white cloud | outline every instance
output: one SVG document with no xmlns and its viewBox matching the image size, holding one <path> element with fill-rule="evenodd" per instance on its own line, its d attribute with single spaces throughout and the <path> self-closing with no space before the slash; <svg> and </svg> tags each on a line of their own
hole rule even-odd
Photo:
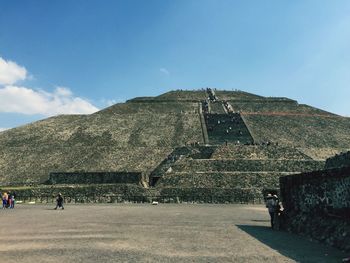
<svg viewBox="0 0 350 263">
<path fill-rule="evenodd" d="M 56 87 L 55 91 L 51 93 L 43 90 L 36 90 L 28 87 L 18 86 L 18 81 L 29 79 L 31 78 L 24 67 L 18 65 L 14 62 L 9 60 L 7 61 L 0 57 L 0 112 L 13 113 L 19 113 L 29 115 L 40 114 L 46 116 L 53 116 L 59 114 L 89 114 L 98 111 L 99 109 L 86 100 L 82 98 L 74 96 L 73 92 L 69 89 L 64 87 Z"/>
<path fill-rule="evenodd" d="M 23 67 L 18 65 L 14 62 L 9 60 L 7 61 L 0 57 L 0 85 L 11 85 L 21 80 L 23 80 L 27 78 L 27 70 Z"/>
<path fill-rule="evenodd" d="M 10 112 L 26 114 L 30 115 L 35 114 L 39 114 L 47 116 L 53 116 L 59 114 L 89 114 L 98 111 L 99 109 L 83 98 L 75 97 L 69 89 L 64 87 L 57 87 L 53 93 L 46 92 L 41 90 L 34 90 L 29 88 L 16 86 L 12 85 L 8 85 L 3 88 L 0 88 L 0 112 Z"/>
<path fill-rule="evenodd" d="M 0 132 L 4 131 L 8 129 L 10 128 L 1 128 L 0 126 Z"/>
<path fill-rule="evenodd" d="M 166 75 L 170 75 L 170 72 L 165 68 L 160 68 L 159 71 L 164 74 Z"/>
<path fill-rule="evenodd" d="M 121 98 L 115 99 L 108 99 L 104 98 L 99 100 L 99 105 L 100 103 L 101 107 L 108 107 L 116 104 L 119 103 L 125 102 L 125 99 L 119 99 Z"/>
<path fill-rule="evenodd" d="M 113 100 L 107 100 L 106 103 L 107 106 L 111 106 L 117 103 L 117 101 L 112 99 Z"/>
</svg>

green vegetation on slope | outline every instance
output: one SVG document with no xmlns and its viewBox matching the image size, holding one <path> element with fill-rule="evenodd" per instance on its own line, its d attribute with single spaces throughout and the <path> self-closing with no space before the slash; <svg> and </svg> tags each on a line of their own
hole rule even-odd
<svg viewBox="0 0 350 263">
<path fill-rule="evenodd" d="M 115 106 L 103 111 L 90 115 L 64 115 L 50 118 L 0 133 L 0 183 L 5 184 L 36 183 L 46 181 L 50 171 L 138 171 L 149 174 L 176 146 L 188 144 L 192 142 L 203 142 L 199 113 L 194 113 L 199 105 L 195 103 L 167 105 L 163 103 L 154 107 L 152 112 L 152 106 L 147 102 L 143 111 L 142 103 L 129 103 Z"/>
<path fill-rule="evenodd" d="M 250 127 L 253 131 L 256 139 L 260 141 L 269 141 L 276 142 L 297 147 L 308 148 L 310 147 L 319 148 L 327 147 L 332 148 L 349 148 L 350 146 L 349 134 L 350 128 L 350 118 L 340 117 L 303 116 L 279 116 L 257 115 L 246 115 L 245 119 Z"/>
<path fill-rule="evenodd" d="M 49 172 L 100 171 L 129 171 L 142 172 L 145 176 L 155 170 L 176 148 L 195 143 L 204 144 L 199 110 L 201 101 L 207 99 L 208 95 L 204 89 L 195 91 L 171 91 L 156 97 L 144 97 L 132 99 L 126 103 L 117 104 L 90 115 L 63 115 L 50 118 L 0 133 L 0 184 L 23 184 L 43 182 L 47 180 Z M 342 150 L 350 149 L 349 133 L 350 127 L 350 118 L 345 118 L 305 105 L 300 105 L 295 101 L 285 98 L 268 98 L 240 91 L 215 91 L 219 101 L 212 104 L 213 111 L 226 116 L 222 104 L 222 100 L 228 100 L 235 110 L 243 113 L 245 125 L 218 129 L 207 126 L 213 144 L 223 144 L 231 136 L 232 141 L 252 142 L 245 134 L 253 134 L 255 142 L 278 142 L 278 146 L 253 146 L 243 145 L 220 147 L 216 150 L 210 160 L 190 160 L 193 156 L 177 157 L 180 161 L 171 166 L 177 175 L 176 169 L 184 174 L 188 174 L 200 172 L 209 174 L 213 183 L 225 179 L 228 173 L 245 171 L 259 173 L 263 171 L 288 172 L 315 169 L 322 166 L 322 162 L 314 162 L 309 159 L 322 160 Z M 250 131 L 243 130 L 246 123 Z M 196 180 L 200 180 L 200 175 L 196 175 Z M 218 182 L 214 185 L 223 185 Z M 205 187 L 209 185 L 203 182 Z M 234 128 L 238 129 L 235 134 Z"/>
</svg>

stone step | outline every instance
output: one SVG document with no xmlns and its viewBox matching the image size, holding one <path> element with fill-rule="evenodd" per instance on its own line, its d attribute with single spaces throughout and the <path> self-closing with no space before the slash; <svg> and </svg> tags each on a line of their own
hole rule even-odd
<svg viewBox="0 0 350 263">
<path fill-rule="evenodd" d="M 238 113 L 233 113 L 229 114 L 205 114 L 205 118 L 208 134 L 210 144 L 221 144 L 229 142 L 232 142 L 241 144 L 252 143 L 253 139 L 250 134 L 244 122 Z"/>
<path fill-rule="evenodd" d="M 213 159 L 262 159 L 260 160 L 267 159 L 278 159 L 287 160 L 285 159 L 294 160 L 311 160 L 313 159 L 298 150 L 294 148 L 286 146 L 270 145 L 238 145 L 228 144 L 230 145 L 217 147 L 212 156 Z"/>
<path fill-rule="evenodd" d="M 236 171 L 251 171 L 256 172 L 263 171 L 296 172 L 311 171 L 320 170 L 324 168 L 324 161 L 304 160 L 260 160 L 239 159 L 233 160 L 229 159 L 227 160 L 223 159 L 219 160 L 207 159 L 191 160 L 187 159 L 177 163 L 171 168 L 175 172 L 187 171 L 190 172 L 206 172 L 211 171 L 215 172 Z"/>
<path fill-rule="evenodd" d="M 157 187 L 186 187 L 184 188 L 193 187 L 208 187 L 206 188 L 215 187 L 231 188 L 240 187 L 251 187 L 274 188 L 279 188 L 279 178 L 282 176 L 289 175 L 292 173 L 282 172 L 207 172 L 193 173 L 185 172 L 181 173 L 175 172 L 173 173 L 169 173 L 163 176 L 158 182 Z"/>
</svg>

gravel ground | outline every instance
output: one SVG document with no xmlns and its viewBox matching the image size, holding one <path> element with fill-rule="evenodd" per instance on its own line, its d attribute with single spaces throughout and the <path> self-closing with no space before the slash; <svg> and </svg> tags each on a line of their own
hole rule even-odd
<svg viewBox="0 0 350 263">
<path fill-rule="evenodd" d="M 53 205 L 19 205 L 13 210 L 0 210 L 0 219 L 2 223 L 0 229 L 0 262 L 65 262 L 85 262 L 235 262 L 340 262 L 346 255 L 340 251 L 289 233 L 274 231 L 269 228 L 269 220 L 267 211 L 263 206 L 245 205 L 174 204 L 161 204 L 154 206 L 147 204 L 98 204 L 94 205 L 67 205 L 65 210 L 53 210 Z"/>
</svg>

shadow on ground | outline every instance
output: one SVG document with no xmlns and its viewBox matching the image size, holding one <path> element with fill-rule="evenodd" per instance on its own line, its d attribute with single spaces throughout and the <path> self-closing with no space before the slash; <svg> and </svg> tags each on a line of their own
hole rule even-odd
<svg viewBox="0 0 350 263">
<path fill-rule="evenodd" d="M 277 231 L 273 230 L 269 227 L 264 226 L 242 225 L 235 225 L 240 229 L 281 254 L 297 262 L 306 263 L 318 262 L 332 263 L 338 262 L 342 262 L 342 258 L 346 256 L 343 252 L 337 249 L 330 247 L 326 246 L 315 241 L 311 241 L 305 237 L 303 237 L 286 232 L 282 231 Z"/>
</svg>

